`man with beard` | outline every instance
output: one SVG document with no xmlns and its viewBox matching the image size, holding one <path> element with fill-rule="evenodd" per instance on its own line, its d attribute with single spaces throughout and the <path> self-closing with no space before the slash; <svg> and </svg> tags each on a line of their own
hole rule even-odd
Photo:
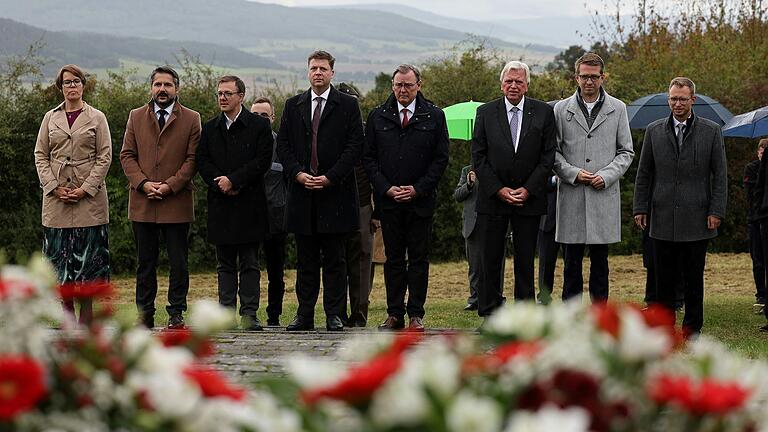
<svg viewBox="0 0 768 432">
<path fill-rule="evenodd" d="M 164 237 L 170 268 L 167 311 L 169 316 L 168 329 L 184 328 L 183 312 L 187 309 L 186 299 L 189 286 L 188 261 L 188 235 L 190 224 L 194 219 L 193 194 L 191 180 L 196 173 L 195 152 L 200 138 L 201 128 L 199 113 L 184 107 L 178 102 L 179 78 L 177 72 L 168 66 L 156 68 L 151 75 L 151 91 L 152 99 L 149 103 L 130 112 L 120 155 L 121 164 L 130 184 L 128 216 L 131 220 L 137 249 L 136 300 L 139 316 L 139 322 L 149 328 L 154 327 L 155 299 L 157 292 L 157 280 L 156 275 L 160 236 Z"/>
</svg>

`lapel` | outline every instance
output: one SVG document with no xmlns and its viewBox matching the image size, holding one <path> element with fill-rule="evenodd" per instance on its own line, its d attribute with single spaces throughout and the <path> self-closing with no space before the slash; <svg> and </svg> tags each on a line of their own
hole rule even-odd
<svg viewBox="0 0 768 432">
<path fill-rule="evenodd" d="M 180 115 L 180 105 L 177 99 L 174 105 L 172 112 L 170 113 L 168 118 L 162 131 L 160 131 L 160 135 L 164 131 L 169 128 L 170 124 Z M 158 124 L 158 131 L 159 129 L 159 122 Z"/>
<path fill-rule="evenodd" d="M 580 125 L 585 132 L 589 132 L 590 130 L 588 127 L 586 120 L 578 104 L 577 99 L 579 97 L 577 91 L 573 96 L 569 98 L 566 106 L 567 116 L 566 121 L 575 120 L 578 125 Z"/>
<path fill-rule="evenodd" d="M 512 137 L 506 109 L 506 104 L 504 100 L 504 96 L 498 100 L 496 111 L 498 119 L 499 126 L 506 141 L 508 146 L 514 151 L 514 147 L 512 141 Z"/>
<path fill-rule="evenodd" d="M 92 118 L 91 111 L 91 107 L 84 102 L 83 110 L 77 118 L 73 124 L 70 133 L 73 134 L 80 129 L 89 124 Z"/>
<path fill-rule="evenodd" d="M 151 127 L 155 136 L 158 138 L 161 132 L 160 130 L 158 121 L 154 111 L 154 103 L 151 99 L 150 102 L 146 105 L 145 112 L 145 121 L 152 125 Z M 176 109 L 176 107 L 173 108 Z"/>
<path fill-rule="evenodd" d="M 523 142 L 533 120 L 534 113 L 533 104 L 527 96 L 524 103 L 523 108 L 521 112 L 522 116 L 522 121 L 520 134 L 518 143 L 517 144 L 517 148 L 519 149 L 522 142 Z"/>
<path fill-rule="evenodd" d="M 411 127 L 412 124 L 417 124 L 421 122 L 425 121 L 431 118 L 431 114 L 428 109 L 426 109 L 425 105 L 420 93 L 418 93 L 415 99 L 416 103 L 413 114 L 412 114 L 410 119 L 406 128 Z M 396 122 L 401 125 L 399 115 L 399 111 L 396 115 Z M 398 107 L 397 102 L 394 106 Z"/>
<path fill-rule="evenodd" d="M 51 118 L 52 123 L 56 125 L 61 130 L 71 134 L 70 128 L 67 121 L 64 106 L 64 101 L 60 105 L 55 108 Z"/>
<path fill-rule="evenodd" d="M 614 105 L 611 102 L 606 95 L 604 101 L 597 118 L 595 120 L 590 131 L 594 130 L 601 124 L 606 121 L 607 117 L 613 113 L 616 109 Z"/>
<path fill-rule="evenodd" d="M 312 131 L 311 122 L 311 88 L 300 95 L 297 99 L 296 103 L 301 118 L 304 124 L 307 131 Z"/>
<path fill-rule="evenodd" d="M 674 131 L 674 122 L 671 120 L 671 116 L 666 119 L 664 130 L 665 128 L 665 135 L 667 139 L 667 145 L 671 147 L 674 155 L 679 155 L 679 148 L 677 144 L 677 140 Z"/>
<path fill-rule="evenodd" d="M 379 115 L 384 118 L 401 127 L 401 123 L 399 117 L 398 106 L 393 94 L 390 94 L 387 100 L 384 104 L 384 108 L 379 111 Z"/>
<path fill-rule="evenodd" d="M 333 110 L 335 106 L 339 104 L 340 100 L 340 96 L 338 91 L 331 85 L 329 94 L 322 111 L 320 122 L 321 125 L 324 120 L 328 117 Z"/>
</svg>

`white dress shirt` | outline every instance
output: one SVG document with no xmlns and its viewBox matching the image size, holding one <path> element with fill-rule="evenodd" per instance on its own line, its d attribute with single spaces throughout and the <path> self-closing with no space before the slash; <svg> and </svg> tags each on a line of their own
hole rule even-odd
<svg viewBox="0 0 768 432">
<path fill-rule="evenodd" d="M 154 103 L 154 113 L 157 121 L 158 119 L 159 121 L 160 116 L 159 112 L 161 109 L 166 111 L 165 120 L 168 121 L 172 112 L 173 108 L 175 104 L 175 101 L 168 106 L 164 108 L 163 108 L 156 104 L 158 103 Z"/>
<path fill-rule="evenodd" d="M 238 112 L 235 116 L 234 119 L 230 119 L 225 113 L 225 123 L 227 130 L 231 127 L 231 126 L 237 119 L 242 111 L 242 106 L 241 104 Z"/>
<path fill-rule="evenodd" d="M 398 107 L 399 118 L 402 125 L 403 118 L 403 115 L 402 110 L 407 108 L 408 112 L 408 117 L 409 121 L 411 120 L 415 111 L 416 100 L 414 99 L 407 107 L 400 104 L 400 102 L 397 103 Z"/>
<path fill-rule="evenodd" d="M 312 97 L 310 115 L 311 113 L 311 120 L 314 116 L 314 112 L 317 104 L 316 98 L 320 96 L 323 100 L 323 103 L 321 107 L 321 115 L 326 106 L 328 97 L 330 92 L 330 85 L 326 91 L 319 95 L 315 94 L 314 90 L 311 91 Z"/>
</svg>

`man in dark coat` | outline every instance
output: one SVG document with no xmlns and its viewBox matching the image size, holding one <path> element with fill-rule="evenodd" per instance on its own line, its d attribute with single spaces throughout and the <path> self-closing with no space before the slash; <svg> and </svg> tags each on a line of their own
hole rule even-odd
<svg viewBox="0 0 768 432">
<path fill-rule="evenodd" d="M 669 86 L 669 104 L 672 112 L 669 117 L 655 121 L 647 127 L 636 176 L 633 211 L 635 222 L 642 230 L 647 228 L 650 214 L 650 237 L 654 240 L 657 277 L 657 298 L 660 303 L 674 313 L 675 303 L 675 288 L 679 273 L 682 272 L 685 300 L 684 330 L 691 336 L 700 334 L 703 323 L 703 296 L 705 259 L 708 240 L 717 236 L 717 229 L 725 215 L 727 196 L 726 156 L 720 125 L 695 115 L 691 108 L 695 100 L 695 85 L 689 78 L 679 77 L 673 79 Z"/>
<path fill-rule="evenodd" d="M 410 319 L 409 330 L 423 331 L 424 305 L 427 293 L 429 263 L 428 258 L 433 214 L 436 206 L 437 186 L 448 164 L 449 140 L 445 116 L 442 110 L 426 100 L 420 92 L 421 81 L 420 72 L 413 65 L 399 65 L 392 75 L 393 93 L 386 102 L 371 111 L 366 122 L 366 147 L 363 158 L 363 163 L 376 195 L 376 202 L 380 209 L 382 230 L 387 261 L 384 265 L 388 317 L 378 328 L 385 330 L 401 329 L 405 326 L 404 316 L 406 311 Z M 408 294 L 407 307 L 405 303 L 406 290 Z"/>
<path fill-rule="evenodd" d="M 263 241 L 268 231 L 267 209 L 264 188 L 264 175 L 270 165 L 273 142 L 269 121 L 248 111 L 242 104 L 246 89 L 242 80 L 234 76 L 224 76 L 219 79 L 217 93 L 219 106 L 222 113 L 204 124 L 196 158 L 200 174 L 207 185 L 208 222 L 207 227 L 208 241 L 216 245 L 219 304 L 235 309 L 239 293 L 241 324 L 244 329 L 257 331 L 263 329 L 257 315 L 260 291 L 260 276 L 258 262 L 259 242 Z"/>
<path fill-rule="evenodd" d="M 548 104 L 525 96 L 530 79 L 530 70 L 524 62 L 511 61 L 505 65 L 500 75 L 500 88 L 504 96 L 478 107 L 472 141 L 472 160 L 477 173 L 479 187 L 477 201 L 479 241 L 485 247 L 479 289 L 479 315 L 485 317 L 501 305 L 499 257 L 503 256 L 506 235 L 511 226 L 514 254 L 514 296 L 516 300 L 535 300 L 534 260 L 540 216 L 547 213 L 547 181 L 551 175 L 555 156 L 556 134 L 553 110 Z"/>
<path fill-rule="evenodd" d="M 752 262 L 753 275 L 756 289 L 756 300 L 754 306 L 758 313 L 762 313 L 762 309 L 765 305 L 766 293 L 766 273 L 764 263 L 764 252 L 760 232 L 760 209 L 761 199 L 757 194 L 760 165 L 766 147 L 768 147 L 768 139 L 763 139 L 758 142 L 757 155 L 758 159 L 747 164 L 744 171 L 743 183 L 744 185 L 747 204 L 747 216 L 749 249 Z"/>
<path fill-rule="evenodd" d="M 335 59 L 329 52 L 317 51 L 308 57 L 308 76 L 311 86 L 309 90 L 286 100 L 277 140 L 277 150 L 289 183 L 286 226 L 288 231 L 295 233 L 297 252 L 297 272 L 296 291 L 299 304 L 296 318 L 286 327 L 287 331 L 314 330 L 314 310 L 320 290 L 320 269 L 323 269 L 323 305 L 326 316 L 326 328 L 330 331 L 343 331 L 342 316 L 345 309 L 345 275 L 344 242 L 348 235 L 359 228 L 359 208 L 357 188 L 353 171 L 362 151 L 363 131 L 361 115 L 357 100 L 353 97 L 339 92 L 330 83 L 333 76 Z"/>
</svg>

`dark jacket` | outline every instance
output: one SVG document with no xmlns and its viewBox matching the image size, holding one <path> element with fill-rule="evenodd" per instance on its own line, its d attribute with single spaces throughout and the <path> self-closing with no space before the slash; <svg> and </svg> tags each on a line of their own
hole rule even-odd
<svg viewBox="0 0 768 432">
<path fill-rule="evenodd" d="M 760 160 L 754 160 L 747 164 L 744 171 L 743 183 L 745 191 L 747 206 L 747 222 L 750 223 L 755 222 L 759 219 L 761 199 L 756 194 L 757 190 L 757 186 L 760 167 Z"/>
<path fill-rule="evenodd" d="M 285 233 L 285 207 L 287 199 L 287 185 L 283 167 L 277 156 L 276 145 L 275 139 L 273 146 L 272 160 L 271 165 L 264 176 L 264 184 L 268 210 L 269 220 L 269 234 L 278 234 Z M 276 138 L 276 133 L 272 132 L 273 139 Z"/>
<path fill-rule="evenodd" d="M 366 124 L 366 146 L 363 158 L 363 164 L 376 194 L 376 203 L 382 211 L 399 208 L 411 208 L 423 217 L 432 215 L 436 206 L 437 186 L 448 164 L 449 152 L 448 146 L 449 142 L 446 120 L 443 111 L 417 93 L 415 111 L 404 130 L 401 125 L 395 97 L 391 94 L 385 103 L 373 109 L 369 114 Z M 407 203 L 398 203 L 385 194 L 391 187 L 412 185 L 417 193 L 416 198 Z"/>
<path fill-rule="evenodd" d="M 311 121 L 311 89 L 286 101 L 277 138 L 277 151 L 289 183 L 286 223 L 287 230 L 298 234 L 313 235 L 312 218 L 316 214 L 316 233 L 345 233 L 357 230 L 359 226 L 359 203 L 354 168 L 360 157 L 363 143 L 363 128 L 357 98 L 341 93 L 332 86 L 327 101 L 323 108 L 317 137 L 318 165 L 317 175 L 325 175 L 332 184 L 320 191 L 310 191 L 294 180 L 299 172 L 310 173 L 310 167 L 312 132 Z"/>
<path fill-rule="evenodd" d="M 633 214 L 650 214 L 650 236 L 655 239 L 678 242 L 696 241 L 717 237 L 717 231 L 707 229 L 707 217 L 711 215 L 724 219 L 726 210 L 727 190 L 726 156 L 720 126 L 716 123 L 698 116 L 692 117 L 684 137 L 682 148 L 678 147 L 673 129 L 674 123 L 671 116 L 655 121 L 647 127 L 637 171 L 635 186 Z"/>
<path fill-rule="evenodd" d="M 471 186 L 468 182 L 467 176 L 472 166 L 468 165 L 462 169 L 458 183 L 454 192 L 454 199 L 463 204 L 462 227 L 462 234 L 465 239 L 471 235 L 475 228 L 477 216 L 475 208 L 477 194 L 475 191 L 477 184 L 476 180 Z"/>
<path fill-rule="evenodd" d="M 472 164 L 475 168 L 479 186 L 476 209 L 478 213 L 504 215 L 518 214 L 531 216 L 547 214 L 547 182 L 553 170 L 556 141 L 556 132 L 553 108 L 545 103 L 526 96 L 522 112 L 522 120 L 519 141 L 516 152 L 513 146 L 505 102 L 502 97 L 478 107 L 472 141 Z M 503 187 L 517 188 L 525 187 L 530 195 L 522 207 L 512 206 L 501 200 L 495 193 Z"/>
<path fill-rule="evenodd" d="M 244 107 L 234 123 L 227 130 L 223 112 L 203 125 L 201 138 L 196 154 L 196 161 L 201 177 L 208 186 L 207 200 L 208 210 L 207 238 L 209 242 L 219 245 L 253 243 L 264 239 L 268 230 L 267 211 L 264 187 L 264 175 L 270 165 L 270 157 L 272 153 L 273 137 L 268 120 L 253 114 Z M 227 176 L 238 194 L 232 196 L 222 193 L 214 179 L 219 176 Z"/>
</svg>

